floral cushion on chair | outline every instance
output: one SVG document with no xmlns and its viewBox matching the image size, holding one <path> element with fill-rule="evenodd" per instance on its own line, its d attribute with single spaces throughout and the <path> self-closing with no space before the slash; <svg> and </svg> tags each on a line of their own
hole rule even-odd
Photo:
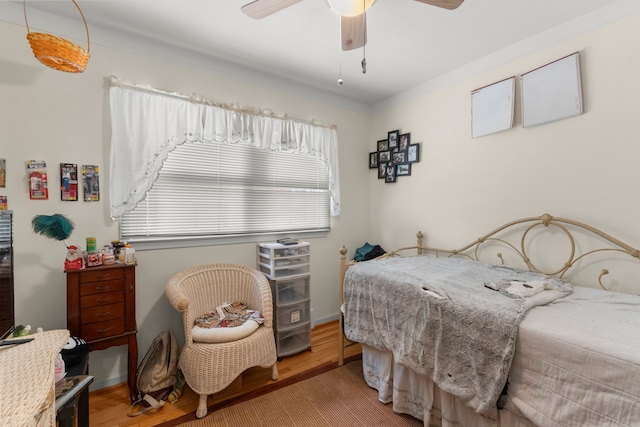
<svg viewBox="0 0 640 427">
<path fill-rule="evenodd" d="M 192 337 L 195 342 L 214 343 L 228 342 L 238 340 L 246 337 L 252 334 L 264 321 L 264 317 L 257 311 L 247 309 L 246 303 L 242 302 L 234 302 L 232 303 L 226 303 L 209 312 L 204 314 L 196 319 L 192 331 Z"/>
</svg>

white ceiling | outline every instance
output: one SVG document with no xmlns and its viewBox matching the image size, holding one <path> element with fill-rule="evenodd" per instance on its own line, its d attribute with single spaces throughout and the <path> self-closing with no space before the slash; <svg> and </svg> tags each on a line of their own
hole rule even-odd
<svg viewBox="0 0 640 427">
<path fill-rule="evenodd" d="M 188 65 L 209 68 L 241 79 L 246 78 L 294 91 L 301 91 L 334 98 L 365 110 L 381 105 L 395 97 L 470 74 L 473 68 L 489 68 L 574 36 L 609 22 L 640 11 L 640 0 L 466 0 L 457 10 L 449 11 L 410 0 L 378 0 L 367 13 L 368 25 L 368 43 L 365 50 L 340 51 L 339 16 L 329 9 L 324 0 L 306 0 L 261 20 L 254 20 L 244 15 L 239 8 L 250 0 L 77 0 L 89 25 L 92 42 L 162 59 L 177 59 Z M 27 11 L 31 30 L 49 32 L 81 41 L 86 39 L 78 12 L 70 1 L 29 1 Z M 23 25 L 22 1 L 0 1 L 0 19 Z M 367 73 L 362 73 L 360 63 L 366 53 Z M 336 82 L 341 75 L 345 82 L 341 87 Z"/>
</svg>

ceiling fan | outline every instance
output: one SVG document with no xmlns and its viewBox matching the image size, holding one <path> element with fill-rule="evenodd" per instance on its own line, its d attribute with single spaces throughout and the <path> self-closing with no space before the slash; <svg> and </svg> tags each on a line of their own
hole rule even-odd
<svg viewBox="0 0 640 427">
<path fill-rule="evenodd" d="M 329 7 L 341 15 L 341 38 L 342 50 L 346 51 L 356 49 L 366 44 L 366 10 L 377 0 L 325 0 Z M 241 7 L 242 12 L 248 16 L 255 19 L 261 19 L 295 4 L 302 0 L 256 0 Z M 415 0 L 417 1 L 426 4 L 450 10 L 455 9 L 462 4 L 464 0 Z"/>
</svg>

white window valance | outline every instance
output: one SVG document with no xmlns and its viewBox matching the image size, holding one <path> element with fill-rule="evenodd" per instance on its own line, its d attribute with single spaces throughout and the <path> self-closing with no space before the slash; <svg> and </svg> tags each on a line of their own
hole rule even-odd
<svg viewBox="0 0 640 427">
<path fill-rule="evenodd" d="M 166 92 L 146 86 L 133 84 L 111 77 L 110 102 L 112 134 L 110 176 L 110 195 L 111 217 L 119 217 L 131 210 L 143 199 L 151 188 L 168 153 L 187 141 L 214 142 L 228 144 L 243 144 L 266 150 L 283 151 L 317 157 L 326 163 L 329 173 L 329 189 L 331 197 L 331 214 L 338 217 L 340 210 L 338 147 L 336 127 L 314 122 L 309 122 L 276 115 L 269 110 L 246 109 L 231 105 L 216 104 L 196 95 L 188 95 Z"/>
</svg>

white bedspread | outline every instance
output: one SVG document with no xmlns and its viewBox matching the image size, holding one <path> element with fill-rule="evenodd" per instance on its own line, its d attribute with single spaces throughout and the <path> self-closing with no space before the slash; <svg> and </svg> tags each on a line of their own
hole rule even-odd
<svg viewBox="0 0 640 427">
<path fill-rule="evenodd" d="M 393 401 L 394 411 L 410 414 L 425 421 L 424 426 L 438 425 L 456 427 L 511 427 L 516 426 L 565 427 L 640 427 L 640 297 L 597 289 L 574 287 L 573 294 L 546 305 L 533 308 L 523 317 L 518 333 L 516 349 L 511 369 L 507 404 L 505 410 L 499 412 L 499 420 L 491 420 L 474 413 L 447 393 L 441 390 L 427 377 L 408 370 L 393 360 L 392 354 L 363 345 L 363 373 L 368 384 L 379 391 L 379 399 L 385 403 Z"/>
<path fill-rule="evenodd" d="M 640 297 L 631 295 L 575 286 L 573 294 L 544 306 L 536 307 L 527 313 L 521 322 L 510 377 L 508 408 L 523 414 L 539 426 L 640 426 Z"/>
<path fill-rule="evenodd" d="M 409 257 L 367 262 L 349 268 L 345 281 L 345 335 L 350 339 L 392 352 L 395 360 L 417 373 L 431 377 L 440 388 L 454 395 L 477 412 L 492 417 L 497 416 L 496 401 L 506 381 L 513 355 L 519 321 L 529 307 L 548 302 L 567 294 L 572 289 L 569 284 L 557 282 L 554 288 L 525 299 L 485 288 L 484 283 L 514 280 L 537 281 L 545 279 L 543 275 L 533 272 L 484 264 L 464 259 L 435 259 L 423 257 Z"/>
</svg>

